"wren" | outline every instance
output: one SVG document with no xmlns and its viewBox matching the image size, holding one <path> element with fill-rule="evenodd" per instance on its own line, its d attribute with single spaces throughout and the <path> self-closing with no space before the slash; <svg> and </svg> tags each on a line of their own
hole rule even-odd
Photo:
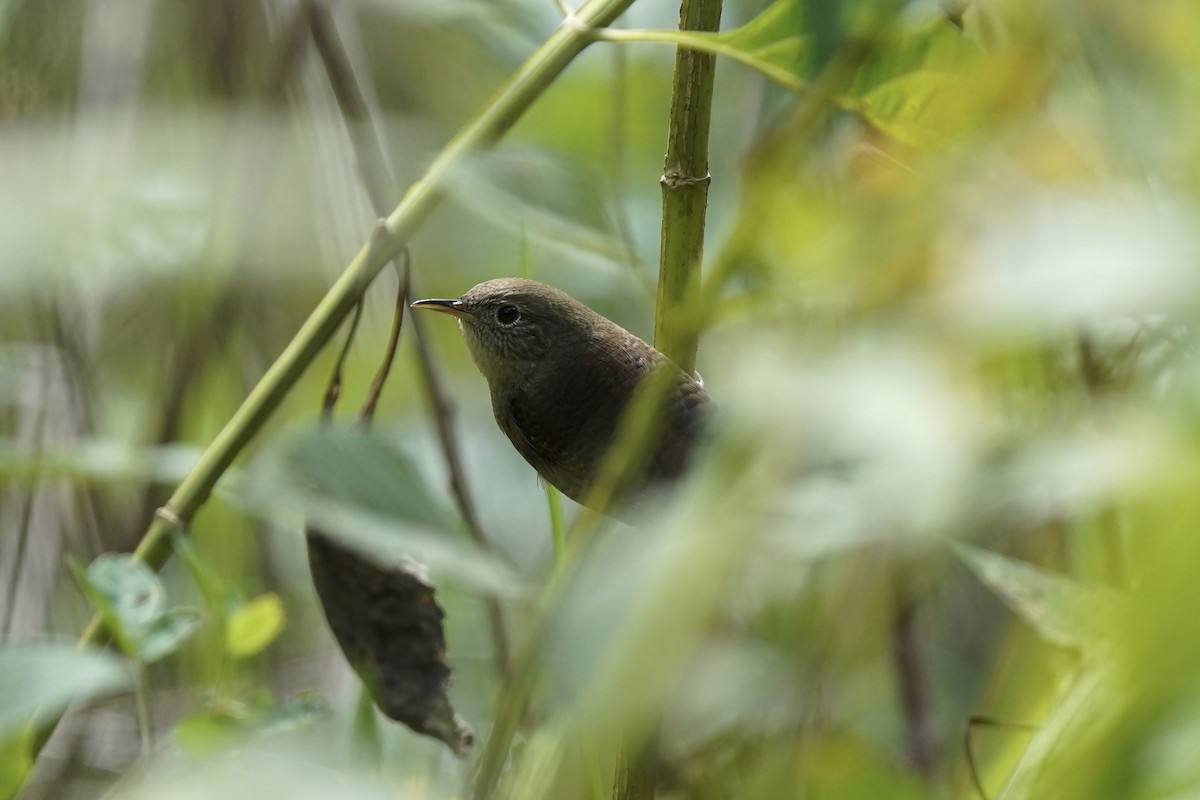
<svg viewBox="0 0 1200 800">
<path fill-rule="evenodd" d="M 617 435 L 618 426 L 638 387 L 656 370 L 667 370 L 670 384 L 660 404 L 653 437 L 637 468 L 625 478 L 615 499 L 597 511 L 616 515 L 650 490 L 679 477 L 687 466 L 714 405 L 699 380 L 678 367 L 653 346 L 556 288 L 533 280 L 502 278 L 478 284 L 458 299 L 431 299 L 412 302 L 414 308 L 438 311 L 457 318 L 474 362 L 488 383 L 495 420 L 521 455 L 545 480 L 579 503 L 596 507 L 593 489 Z"/>
</svg>

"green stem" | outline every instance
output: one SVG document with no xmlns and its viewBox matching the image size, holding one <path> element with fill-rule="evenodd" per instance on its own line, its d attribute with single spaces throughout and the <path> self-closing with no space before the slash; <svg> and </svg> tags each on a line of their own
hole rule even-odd
<svg viewBox="0 0 1200 800">
<path fill-rule="evenodd" d="M 671 44 L 683 49 L 727 58 L 753 69 L 769 79 L 790 90 L 798 91 L 804 88 L 805 83 L 792 73 L 755 56 L 752 52 L 732 46 L 715 35 L 682 31 L 636 29 L 626 30 L 606 28 L 592 32 L 593 38 L 601 41 L 623 43 L 650 43 Z"/>
<path fill-rule="evenodd" d="M 715 66 L 715 56 L 680 47 L 676 55 L 667 150 L 662 178 L 663 210 L 655 335 L 655 346 L 688 372 L 694 372 L 699 328 L 692 312 L 699 290 L 709 180 L 708 145 Z M 722 0 L 683 0 L 680 15 L 680 31 L 717 31 L 720 21 Z"/>
</svg>

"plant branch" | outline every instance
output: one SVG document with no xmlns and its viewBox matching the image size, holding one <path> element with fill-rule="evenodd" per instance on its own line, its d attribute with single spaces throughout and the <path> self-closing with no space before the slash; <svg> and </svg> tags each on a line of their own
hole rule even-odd
<svg viewBox="0 0 1200 800">
<path fill-rule="evenodd" d="M 443 149 L 380 226 L 381 235 L 374 235 L 357 253 L 290 342 L 204 452 L 161 510 L 157 512 L 133 555 L 156 569 L 167 559 L 170 531 L 187 528 L 220 478 L 279 405 L 355 305 L 371 281 L 407 241 L 442 200 L 447 179 L 472 153 L 495 144 L 592 40 L 573 26 L 563 25 L 556 31 L 523 63 L 485 107 Z M 618 17 L 634 0 L 591 0 L 576 12 L 576 19 L 590 27 L 603 27 Z M 105 636 L 101 619 L 95 616 L 80 638 L 81 646 L 97 643 Z"/>
<path fill-rule="evenodd" d="M 680 47 L 676 55 L 667 149 L 661 181 L 663 202 L 655 342 L 656 347 L 688 372 L 694 371 L 698 338 L 698 325 L 691 311 L 699 289 L 709 180 L 708 145 L 715 63 L 715 56 Z M 682 0 L 679 28 L 683 31 L 717 31 L 720 21 L 722 0 Z"/>
<path fill-rule="evenodd" d="M 589 31 L 593 39 L 600 41 L 623 43 L 648 43 L 671 44 L 685 50 L 727 58 L 750 68 L 787 89 L 799 91 L 806 85 L 793 73 L 756 56 L 753 52 L 730 45 L 717 35 L 679 31 L 642 29 L 621 29 L 603 28 Z"/>
</svg>

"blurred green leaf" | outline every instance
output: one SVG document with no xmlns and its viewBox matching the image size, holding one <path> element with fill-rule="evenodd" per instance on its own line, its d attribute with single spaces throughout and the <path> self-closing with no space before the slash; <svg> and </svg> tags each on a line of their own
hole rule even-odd
<svg viewBox="0 0 1200 800">
<path fill-rule="evenodd" d="M 243 658 L 257 654 L 270 645 L 278 636 L 285 626 L 286 617 L 282 600 L 275 593 L 268 593 L 253 599 L 239 607 L 228 619 L 226 630 L 226 648 L 230 654 L 236 658 Z"/>
<path fill-rule="evenodd" d="M 519 149 L 511 148 L 470 159 L 451 174 L 447 190 L 458 204 L 505 230 L 520 229 L 522 234 L 538 242 L 553 244 L 577 257 L 581 252 L 619 263 L 628 256 L 627 247 L 613 228 L 601 177 L 549 152 L 526 147 Z"/>
<path fill-rule="evenodd" d="M 714 36 L 719 40 L 732 47 L 749 53 L 761 61 L 779 68 L 795 77 L 797 81 L 802 81 L 806 75 L 808 50 L 803 29 L 803 6 L 800 0 L 776 0 L 752 20 L 732 30 Z"/>
<path fill-rule="evenodd" d="M 665 43 L 730 59 L 747 65 L 779 84 L 795 91 L 803 86 L 808 52 L 802 26 L 802 4 L 797 0 L 777 0 L 754 19 L 740 27 L 722 33 L 678 30 L 635 30 L 607 29 L 601 37 L 607 41 Z"/>
<path fill-rule="evenodd" d="M 289 503 L 299 501 L 302 506 L 329 501 L 364 512 L 371 512 L 433 530 L 454 529 L 453 515 L 429 488 L 426 480 L 407 453 L 380 434 L 345 428 L 324 428 L 303 433 L 284 441 L 277 452 L 279 470 L 272 488 L 290 498 Z"/>
<path fill-rule="evenodd" d="M 1119 689 L 1110 662 L 1088 659 L 1062 684 L 1058 697 L 1048 718 L 1038 727 L 1005 785 L 1003 797 L 1007 800 L 1021 800 L 1063 795 L 1069 784 L 1058 783 L 1062 776 L 1061 764 L 1066 750 L 1074 754 L 1087 753 L 1126 709 L 1127 696 Z"/>
<path fill-rule="evenodd" d="M 0 737 L 0 798 L 8 799 L 14 797 L 21 788 L 33 765 L 32 749 L 33 737 L 28 730 L 25 734 L 16 734 L 5 740 Z"/>
<path fill-rule="evenodd" d="M 302 515 L 304 523 L 363 555 L 378 566 L 396 564 L 410 558 L 472 590 L 512 595 L 519 585 L 511 570 L 494 555 L 484 553 L 468 538 L 441 498 L 434 494 L 411 458 L 399 447 L 378 433 L 332 428 L 307 432 L 283 441 L 262 459 L 254 477 L 242 489 L 242 497 L 257 510 Z"/>
<path fill-rule="evenodd" d="M 245 735 L 245 721 L 224 713 L 206 711 L 189 715 L 178 722 L 172 732 L 172 737 L 187 753 L 194 757 L 199 757 L 222 750 L 243 739 Z"/>
<path fill-rule="evenodd" d="M 135 632 L 145 628 L 160 618 L 166 609 L 165 591 L 157 575 L 142 562 L 128 555 L 102 554 L 87 569 L 86 576 L 91 586 L 105 597 L 126 629 Z"/>
<path fill-rule="evenodd" d="M 954 547 L 962 559 L 982 581 L 992 589 L 1020 616 L 1048 641 L 1059 646 L 1088 651 L 1111 643 L 1112 630 L 1111 625 L 1122 599 L 1114 591 L 1097 586 L 1087 586 L 1065 576 L 1045 571 L 1030 564 L 957 542 Z"/>
<path fill-rule="evenodd" d="M 391 517 L 363 512 L 353 507 L 327 501 L 310 503 L 308 518 L 311 525 L 325 535 L 356 552 L 377 566 L 410 569 L 413 559 L 436 574 L 453 580 L 459 587 L 480 593 L 512 596 L 518 594 L 521 584 L 510 568 L 495 555 L 484 553 L 457 531 L 436 531 L 410 525 Z"/>
<path fill-rule="evenodd" d="M 108 696 L 128 689 L 132 684 L 132 676 L 128 667 L 117 655 L 94 649 L 79 650 L 72 644 L 49 642 L 11 643 L 0 647 L 0 741 L 18 733 L 35 718 L 41 720 L 58 717 L 70 704 Z"/>
<path fill-rule="evenodd" d="M 173 653 L 203 625 L 204 617 L 198 610 L 182 608 L 171 608 L 165 612 L 139 632 L 138 658 L 144 663 L 151 663 Z"/>
<path fill-rule="evenodd" d="M 71 569 L 82 589 L 126 654 L 144 663 L 151 663 L 172 653 L 199 628 L 204 619 L 198 611 L 180 608 L 168 608 L 164 589 L 158 576 L 141 561 L 128 555 L 102 554 L 84 571 L 72 560 Z"/>
<path fill-rule="evenodd" d="M 884 756 L 867 742 L 858 741 L 847 735 L 835 733 L 816 742 L 812 752 L 806 753 L 804 763 L 808 768 L 802 778 L 814 797 L 846 798 L 891 798 L 898 800 L 916 800 L 929 797 L 930 793 L 919 783 L 916 777 L 899 770 L 892 759 Z"/>
<path fill-rule="evenodd" d="M 93 583 L 85 567 L 73 556 L 68 556 L 67 561 L 68 569 L 84 596 L 103 621 L 105 628 L 111 635 L 120 649 L 126 656 L 135 657 L 137 653 L 137 642 L 135 633 L 128 628 L 110 598 Z"/>
<path fill-rule="evenodd" d="M 858 102 L 857 106 L 866 119 L 879 129 L 901 142 L 914 147 L 927 148 L 945 144 L 951 132 L 961 125 L 953 120 L 954 109 L 945 107 L 944 100 L 961 86 L 958 76 L 948 73 L 920 70 L 902 75 L 870 90 Z"/>
<path fill-rule="evenodd" d="M 312 724 L 327 714 L 326 706 L 313 694 L 301 694 L 278 703 L 267 694 L 251 703 L 224 701 L 219 706 L 189 715 L 180 721 L 172 731 L 174 740 L 190 754 L 197 757 L 224 750 L 254 737 L 276 735 L 295 731 Z"/>
<path fill-rule="evenodd" d="M 843 99 L 843 105 L 858 111 L 876 128 L 906 145 L 919 148 L 930 148 L 945 144 L 957 133 L 977 120 L 968 98 L 981 89 L 968 84 L 969 67 L 979 50 L 965 39 L 961 31 L 943 19 L 939 18 L 914 30 L 908 30 L 885 41 L 859 70 Z"/>
<path fill-rule="evenodd" d="M 81 481 L 146 481 L 163 484 L 174 484 L 182 480 L 192 468 L 199 457 L 200 449 L 193 445 L 173 444 L 154 447 L 134 447 L 124 443 L 96 439 L 73 443 L 69 449 L 61 451 L 41 450 L 30 452 L 14 443 L 0 440 L 0 476 L 11 479 L 46 479 L 50 477 Z M 3 394 L 2 380 L 0 380 L 0 402 Z"/>
<path fill-rule="evenodd" d="M 922 71 L 950 74 L 961 72 L 970 59 L 981 52 L 976 44 L 943 17 L 938 16 L 916 25 L 899 25 L 884 37 L 857 71 L 844 96 L 852 100 L 859 99 L 903 76 Z"/>
</svg>

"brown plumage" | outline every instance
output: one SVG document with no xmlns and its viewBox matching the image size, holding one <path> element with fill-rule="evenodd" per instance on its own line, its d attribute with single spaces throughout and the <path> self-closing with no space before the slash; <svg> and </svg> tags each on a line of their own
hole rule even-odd
<svg viewBox="0 0 1200 800">
<path fill-rule="evenodd" d="M 712 402 L 699 381 L 674 365 L 652 346 L 554 287 L 531 280 L 504 278 L 481 283 L 456 300 L 420 300 L 412 305 L 456 315 L 474 361 L 488 382 L 495 419 L 516 448 L 541 476 L 575 501 L 586 504 L 624 411 L 638 386 L 656 368 L 671 370 L 673 383 L 661 408 L 662 416 L 642 468 L 630 476 L 618 501 L 623 505 L 657 483 L 679 476 L 686 466 Z"/>
</svg>

